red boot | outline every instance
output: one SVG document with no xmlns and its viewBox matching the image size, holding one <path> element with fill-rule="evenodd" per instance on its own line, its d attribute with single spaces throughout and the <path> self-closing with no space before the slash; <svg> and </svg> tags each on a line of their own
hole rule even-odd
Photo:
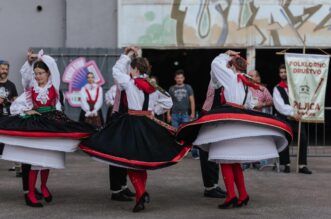
<svg viewBox="0 0 331 219">
<path fill-rule="evenodd" d="M 232 165 L 233 169 L 234 176 L 234 180 L 237 187 L 238 192 L 239 194 L 238 207 L 241 207 L 244 203 L 246 206 L 249 200 L 249 197 L 247 193 L 245 184 L 243 172 L 240 164 L 238 163 Z"/>
<path fill-rule="evenodd" d="M 144 170 L 130 170 L 129 168 L 128 173 L 129 177 L 135 189 L 136 193 L 136 204 L 133 210 L 133 212 L 138 212 L 145 209 L 144 203 L 147 202 L 148 204 L 149 200 L 149 196 L 145 189 L 146 185 L 147 177 L 147 172 Z"/>
<path fill-rule="evenodd" d="M 47 203 L 48 201 L 48 203 L 52 201 L 52 196 L 48 189 L 46 183 L 47 185 L 47 182 L 50 170 L 48 169 L 44 169 L 46 170 L 41 170 L 41 190 L 43 197 L 44 198 Z"/>
<path fill-rule="evenodd" d="M 234 188 L 234 178 L 232 164 L 221 164 L 221 169 L 225 186 L 227 191 L 227 195 L 226 199 L 224 203 L 218 206 L 218 207 L 222 209 L 226 209 L 231 207 L 235 207 L 237 203 L 237 199 Z"/>
<path fill-rule="evenodd" d="M 29 186 L 29 191 L 27 195 L 26 203 L 28 206 L 35 207 L 43 207 L 43 205 L 39 202 L 38 201 L 35 196 L 35 187 L 37 179 L 38 173 L 40 171 L 36 170 L 30 170 L 29 173 L 29 183 L 28 188 Z"/>
</svg>

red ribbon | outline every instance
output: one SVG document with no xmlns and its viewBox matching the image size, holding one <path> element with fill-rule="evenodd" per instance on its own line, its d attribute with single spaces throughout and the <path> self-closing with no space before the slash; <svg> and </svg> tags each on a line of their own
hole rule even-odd
<svg viewBox="0 0 331 219">
<path fill-rule="evenodd" d="M 261 87 L 257 84 L 250 81 L 249 80 L 247 77 L 242 74 L 237 74 L 237 79 L 239 83 L 240 81 L 247 86 L 252 87 L 254 89 L 259 90 L 260 88 Z"/>
<path fill-rule="evenodd" d="M 135 84 L 138 88 L 139 89 L 148 94 L 150 94 L 156 91 L 156 90 L 146 79 L 142 78 L 138 78 L 134 79 L 134 81 Z"/>
</svg>

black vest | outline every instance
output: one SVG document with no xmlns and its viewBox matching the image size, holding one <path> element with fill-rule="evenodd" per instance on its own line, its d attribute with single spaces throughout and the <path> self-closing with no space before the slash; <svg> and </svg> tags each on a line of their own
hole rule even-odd
<svg viewBox="0 0 331 219">
<path fill-rule="evenodd" d="M 283 100 L 286 105 L 290 105 L 289 98 L 287 93 L 286 90 L 278 85 L 276 87 L 278 90 Z M 276 115 L 280 117 L 282 117 L 286 119 L 286 116 L 283 115 L 282 112 L 280 112 L 276 110 L 277 112 L 277 114 Z"/>
</svg>

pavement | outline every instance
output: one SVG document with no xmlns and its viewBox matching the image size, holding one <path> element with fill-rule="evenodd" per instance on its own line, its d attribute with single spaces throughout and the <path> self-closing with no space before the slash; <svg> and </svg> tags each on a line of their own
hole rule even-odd
<svg viewBox="0 0 331 219">
<path fill-rule="evenodd" d="M 313 174 L 311 175 L 296 174 L 293 165 L 291 174 L 277 173 L 270 168 L 266 168 L 261 171 L 250 169 L 245 171 L 247 189 L 251 199 L 247 206 L 242 208 L 222 210 L 218 209 L 217 205 L 222 203 L 224 199 L 203 198 L 203 189 L 199 161 L 188 156 L 180 163 L 168 168 L 149 172 L 147 189 L 151 196 L 151 203 L 147 205 L 145 212 L 135 213 L 131 212 L 135 202 L 119 202 L 111 201 L 110 197 L 107 166 L 91 159 L 83 153 L 67 154 L 67 168 L 62 170 L 51 170 L 48 186 L 54 197 L 54 201 L 40 209 L 31 208 L 24 204 L 20 178 L 15 178 L 15 173 L 6 171 L 13 163 L 0 160 L 0 219 L 19 218 L 30 219 L 52 219 L 75 218 L 79 219 L 124 218 L 164 219 L 177 218 L 267 218 L 331 218 L 331 157 L 310 157 L 308 161 Z M 219 184 L 224 188 L 222 179 Z M 295 159 L 291 158 L 294 166 Z"/>
</svg>

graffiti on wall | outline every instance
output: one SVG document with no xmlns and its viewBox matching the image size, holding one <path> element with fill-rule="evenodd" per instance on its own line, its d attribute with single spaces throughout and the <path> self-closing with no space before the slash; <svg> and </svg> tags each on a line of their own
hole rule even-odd
<svg viewBox="0 0 331 219">
<path fill-rule="evenodd" d="M 245 47 L 249 46 L 264 47 L 291 46 L 300 47 L 305 41 L 307 46 L 318 47 L 326 47 L 331 45 L 331 2 L 324 0 L 263 0 L 192 0 L 154 1 L 155 5 L 150 1 L 142 1 L 136 0 L 134 5 L 130 4 L 128 0 L 122 0 L 119 5 L 121 25 L 119 27 L 119 42 L 120 46 L 131 44 L 139 44 L 143 46 L 189 46 L 224 47 Z M 130 34 L 125 32 L 133 29 L 131 28 L 138 28 L 137 34 L 130 32 Z"/>
</svg>

